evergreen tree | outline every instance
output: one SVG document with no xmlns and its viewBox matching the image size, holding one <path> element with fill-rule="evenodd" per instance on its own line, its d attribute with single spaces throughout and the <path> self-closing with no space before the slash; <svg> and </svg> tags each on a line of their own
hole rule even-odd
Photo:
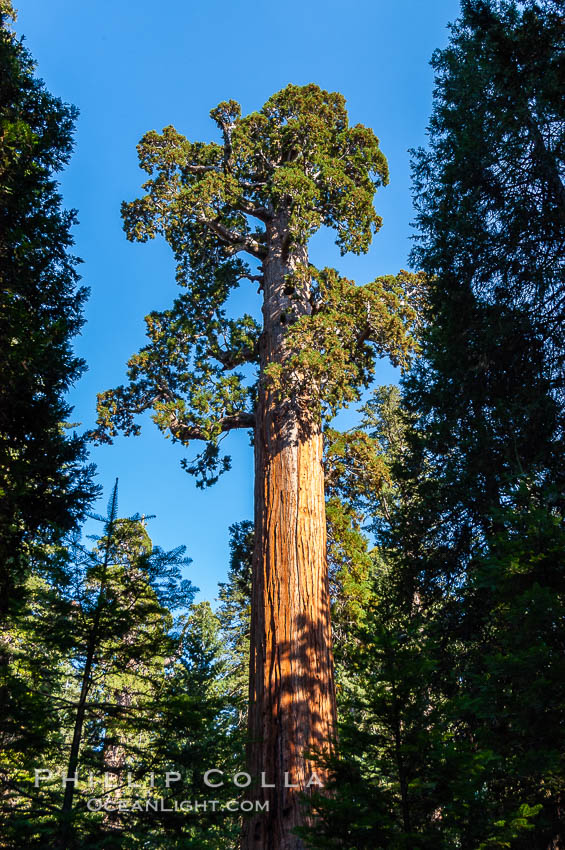
<svg viewBox="0 0 565 850">
<path fill-rule="evenodd" d="M 435 686 L 445 722 L 444 785 L 437 788 L 437 814 L 446 842 L 455 835 L 461 847 L 558 848 L 563 835 L 563 728 L 554 715 L 562 713 L 565 694 L 562 685 L 563 586 L 560 578 L 563 562 L 563 255 L 565 123 L 561 93 L 564 29 L 562 12 L 555 3 L 464 0 L 447 49 L 435 53 L 436 87 L 429 148 L 415 155 L 416 196 L 420 241 L 414 256 L 430 277 L 429 322 L 422 344 L 423 355 L 405 386 L 405 399 L 416 422 L 401 478 L 412 483 L 415 495 L 393 522 L 393 536 L 403 548 L 428 621 L 427 632 L 439 648 Z"/>
<path fill-rule="evenodd" d="M 443 833 L 437 820 L 437 791 L 440 775 L 441 738 L 446 727 L 433 690 L 437 651 L 427 627 L 430 612 L 424 609 L 411 564 L 401 541 L 390 534 L 395 515 L 409 504 L 415 491 L 399 473 L 408 449 L 411 421 L 402 407 L 398 387 L 379 387 L 362 409 L 361 426 L 345 434 L 335 434 L 328 451 L 328 480 L 330 484 L 330 537 L 335 569 L 334 620 L 340 730 L 338 754 L 328 762 L 332 772 L 330 799 L 318 796 L 313 805 L 318 817 L 314 827 L 303 831 L 309 846 L 344 848 L 442 848 Z M 371 549 L 369 532 L 376 546 Z"/>
<path fill-rule="evenodd" d="M 46 718 L 37 729 L 41 738 L 33 752 L 21 751 L 22 741 L 16 738 L 3 766 L 10 782 L 2 811 L 6 847 L 28 846 L 62 848 L 98 846 L 101 840 L 107 848 L 127 846 L 131 836 L 121 817 L 93 812 L 86 805 L 91 796 L 119 801 L 135 794 L 126 781 L 127 773 L 142 780 L 152 768 L 155 732 L 167 670 L 178 650 L 172 611 L 190 606 L 196 589 L 180 577 L 180 566 L 185 563 L 182 547 L 169 553 L 153 547 L 140 518 L 117 519 L 117 483 L 105 517 L 98 517 L 104 524 L 104 532 L 90 551 L 79 541 L 73 542 L 67 567 L 56 588 L 44 582 L 30 598 L 34 605 L 26 614 L 31 622 L 41 616 L 43 622 L 25 630 L 21 639 L 15 630 L 11 639 L 19 645 L 17 674 L 29 693 L 31 704 L 36 698 L 43 707 L 50 700 Z M 36 786 L 34 782 L 38 765 L 53 774 Z M 91 771 L 97 777 L 94 789 L 86 782 Z M 37 675 L 36 655 L 45 664 Z"/>
<path fill-rule="evenodd" d="M 564 199 L 565 118 L 559 88 L 564 32 L 562 17 L 551 3 L 474 2 L 463 2 L 463 14 L 454 26 L 450 47 L 434 55 L 436 75 L 435 105 L 430 126 L 430 148 L 415 155 L 416 199 L 420 242 L 414 256 L 434 281 L 430 289 L 431 318 L 419 374 L 414 374 L 414 399 L 408 384 L 408 399 L 420 413 L 429 463 L 438 465 L 438 480 L 450 481 L 443 524 L 460 537 L 492 531 L 492 513 L 512 499 L 512 491 L 522 473 L 540 482 L 562 480 L 563 377 L 562 370 L 563 233 Z M 453 520 L 457 499 L 466 523 Z"/>
<path fill-rule="evenodd" d="M 529 0 L 523 4 L 510 0 L 463 0 L 461 17 L 454 23 L 449 47 L 433 55 L 436 84 L 428 150 L 415 152 L 415 194 L 419 244 L 414 257 L 428 272 L 442 276 L 435 291 L 444 294 L 439 319 L 447 322 L 447 289 L 463 311 L 472 306 L 471 294 L 484 308 L 489 303 L 493 309 L 490 324 L 503 323 L 508 310 L 528 308 L 529 328 L 515 328 L 525 335 L 525 349 L 543 346 L 552 388 L 563 388 L 563 303 L 564 269 L 562 242 L 565 223 L 565 109 L 562 96 L 565 29 L 561 8 L 550 0 Z M 487 370 L 489 359 L 484 357 L 484 364 L 474 363 L 478 378 Z M 452 315 L 453 339 L 458 328 Z M 466 323 L 473 329 L 472 312 Z M 434 297 L 433 307 L 441 307 Z"/>
<path fill-rule="evenodd" d="M 249 639 L 250 635 L 252 559 L 254 544 L 253 524 L 248 520 L 230 526 L 230 562 L 227 582 L 219 583 L 219 596 L 220 604 L 217 613 L 228 654 L 227 659 L 226 681 L 233 705 L 238 712 L 238 725 L 243 728 L 247 723 L 247 703 L 249 692 Z"/>
<path fill-rule="evenodd" d="M 192 605 L 183 627 L 178 649 L 159 700 L 157 737 L 154 743 L 154 757 L 161 770 L 172 770 L 181 773 L 181 781 L 166 792 L 170 808 L 189 799 L 193 808 L 188 814 L 181 810 L 161 816 L 158 822 L 140 819 L 140 834 L 152 837 L 155 846 L 168 847 L 237 850 L 240 844 L 241 816 L 238 805 L 243 791 L 233 783 L 232 777 L 242 772 L 244 764 L 244 743 L 242 730 L 238 728 L 237 699 L 234 707 L 232 671 L 226 656 L 227 647 L 222 635 L 220 619 L 214 614 L 208 601 Z M 219 771 L 210 776 L 213 788 L 206 784 L 205 776 L 208 770 Z"/>
<path fill-rule="evenodd" d="M 17 619 L 5 628 L 4 638 L 7 655 L 2 672 L 2 684 L 6 694 L 0 726 L 0 847 L 12 850 L 29 841 L 31 832 L 36 837 L 31 846 L 46 846 L 52 837 L 60 800 L 43 800 L 38 807 L 33 796 L 34 770 L 48 764 L 62 767 L 65 738 L 61 710 L 61 696 L 73 671 L 56 640 L 52 640 L 53 612 L 59 598 L 58 591 L 44 578 L 33 574 L 26 580 L 25 603 L 21 605 Z M 66 566 L 66 558 L 64 552 L 58 554 L 59 566 Z M 65 580 L 65 569 L 57 573 L 60 582 Z M 52 563 L 49 576 L 51 582 L 56 573 Z"/>
<path fill-rule="evenodd" d="M 308 264 L 308 238 L 323 225 L 335 228 L 341 251 L 365 252 L 381 222 L 372 205 L 375 187 L 388 181 L 387 165 L 373 132 L 361 125 L 349 126 L 343 97 L 312 86 L 289 86 L 271 98 L 259 112 L 242 117 L 237 102 L 221 103 L 211 114 L 222 135 L 222 144 L 191 143 L 173 128 L 145 134 L 138 148 L 141 167 L 150 174 L 143 197 L 122 207 L 128 238 L 143 241 L 162 233 L 176 254 L 178 281 L 184 289 L 171 310 L 147 316 L 148 345 L 129 361 L 129 385 L 103 394 L 99 402 L 99 436 L 139 432 L 136 415 L 149 408 L 158 427 L 183 444 L 202 439 L 206 446 L 196 462 L 185 464 L 207 485 L 229 466 L 229 458 L 220 456 L 219 439 L 234 428 L 254 429 L 256 511 L 251 634 L 251 679 L 249 772 L 258 778 L 264 770 L 275 778 L 276 788 L 263 791 L 271 810 L 247 825 L 245 848 L 301 847 L 290 834 L 302 818 L 296 789 L 283 787 L 286 772 L 304 789 L 312 769 L 304 753 L 328 745 L 336 730 L 326 558 L 326 527 L 322 461 L 322 411 L 332 412 L 357 397 L 372 375 L 376 358 L 387 354 L 393 363 L 404 364 L 413 345 L 414 302 L 422 279 L 404 272 L 358 287 L 330 269 L 319 271 Z M 262 299 L 262 327 L 248 315 L 234 320 L 227 317 L 226 299 L 244 277 L 258 283 Z M 260 265 L 253 269 L 238 256 L 243 252 Z"/>
<path fill-rule="evenodd" d="M 72 131 L 77 111 L 49 94 L 35 75 L 34 62 L 8 25 L 14 16 L 10 3 L 4 0 L 0 9 L 0 258 L 0 359 L 2 378 L 0 393 L 0 618 L 4 617 L 22 594 L 32 555 L 37 558 L 42 543 L 51 543 L 73 526 L 93 493 L 87 470 L 83 469 L 84 447 L 82 440 L 64 431 L 70 411 L 64 395 L 85 367 L 72 351 L 72 340 L 81 327 L 85 288 L 78 288 L 77 261 L 70 252 L 75 212 L 64 212 L 53 175 L 67 163 L 72 149 Z"/>
</svg>

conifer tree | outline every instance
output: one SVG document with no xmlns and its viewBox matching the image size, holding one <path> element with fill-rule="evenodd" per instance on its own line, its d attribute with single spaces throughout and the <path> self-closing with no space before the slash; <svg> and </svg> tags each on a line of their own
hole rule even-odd
<svg viewBox="0 0 565 850">
<path fill-rule="evenodd" d="M 182 780 L 166 791 L 170 809 L 188 799 L 194 804 L 189 816 L 181 810 L 161 816 L 158 823 L 150 816 L 140 817 L 138 832 L 159 847 L 182 847 L 206 850 L 238 850 L 241 829 L 241 815 L 237 807 L 237 799 L 243 792 L 233 784 L 231 777 L 241 773 L 244 760 L 244 738 L 238 723 L 239 695 L 234 698 L 233 680 L 219 618 L 212 611 L 208 601 L 192 604 L 182 628 L 177 650 L 157 702 L 158 725 L 152 747 L 154 763 L 161 772 L 170 769 L 181 774 Z M 211 769 L 222 771 L 213 775 L 213 791 L 205 782 L 206 772 Z"/>
<path fill-rule="evenodd" d="M 122 846 L 120 838 L 135 830 L 118 814 L 99 814 L 87 808 L 88 797 L 131 798 L 137 792 L 127 784 L 127 772 L 142 782 L 156 760 L 155 728 L 159 722 L 168 669 L 179 650 L 179 637 L 175 633 L 174 611 L 190 607 L 196 590 L 179 572 L 186 562 L 183 546 L 168 553 L 153 545 L 139 516 L 126 519 L 117 518 L 117 484 L 109 503 L 103 534 L 91 550 L 73 538 L 55 584 L 35 578 L 21 622 L 9 634 L 14 656 L 12 678 L 16 685 L 14 703 L 24 688 L 30 705 L 46 715 L 35 717 L 35 711 L 23 721 L 24 733 L 14 734 L 14 725 L 4 721 L 6 748 L 0 767 L 7 782 L 0 817 L 3 833 L 12 843 L 1 845 L 63 848 L 97 846 Z M 34 769 L 40 766 L 53 774 L 34 786 Z M 95 778 L 95 786 L 87 784 L 90 771 Z M 112 777 L 104 787 L 101 777 Z"/>
<path fill-rule="evenodd" d="M 227 580 L 219 584 L 219 597 L 220 603 L 217 612 L 227 653 L 227 686 L 235 707 L 238 712 L 238 725 L 243 727 L 247 722 L 247 702 L 249 687 L 249 641 L 250 637 L 252 561 L 254 544 L 253 524 L 248 520 L 230 526 L 230 563 Z"/>
<path fill-rule="evenodd" d="M 405 385 L 405 400 L 416 422 L 402 477 L 413 484 L 413 501 L 398 518 L 395 533 L 414 562 L 423 605 L 429 610 L 436 604 L 432 626 L 442 639 L 441 675 L 435 678 L 451 725 L 452 746 L 445 749 L 447 785 L 438 804 L 444 828 L 459 836 L 461 847 L 559 847 L 563 837 L 563 723 L 563 654 L 563 559 L 564 316 L 565 114 L 562 94 L 565 29 L 562 8 L 550 0 L 464 0 L 447 48 L 433 55 L 436 84 L 428 150 L 416 152 L 415 169 L 419 240 L 414 257 L 430 276 L 430 321 L 422 340 L 422 357 Z"/>
<path fill-rule="evenodd" d="M 141 198 L 122 206 L 127 238 L 143 242 L 162 233 L 174 252 L 182 292 L 171 309 L 147 316 L 148 345 L 129 361 L 129 384 L 100 395 L 98 435 L 110 439 L 119 431 L 138 433 L 137 415 L 151 409 L 158 428 L 185 445 L 194 440 L 204 440 L 204 449 L 195 462 L 184 465 L 208 485 L 229 467 L 229 457 L 220 455 L 220 438 L 235 428 L 253 429 L 255 458 L 255 549 L 253 571 L 248 767 L 257 780 L 263 771 L 277 787 L 256 791 L 256 798 L 270 802 L 270 812 L 247 823 L 245 848 L 289 848 L 302 846 L 290 833 L 301 820 L 298 790 L 304 790 L 313 768 L 304 753 L 328 746 L 336 731 L 326 554 L 326 527 L 322 457 L 322 416 L 355 399 L 371 377 L 376 358 L 387 355 L 395 364 L 404 364 L 412 347 L 413 299 L 421 279 L 404 272 L 358 287 L 331 269 L 316 270 L 308 262 L 308 240 L 322 225 L 335 229 L 341 251 L 365 252 L 381 222 L 372 205 L 375 188 L 388 182 L 387 164 L 371 129 L 349 124 L 343 96 L 311 86 L 289 86 L 269 99 L 261 110 L 244 117 L 236 101 L 223 102 L 210 113 L 221 134 L 221 143 L 190 142 L 172 127 L 145 135 L 138 147 L 140 166 L 150 175 Z M 229 319 L 226 301 L 243 278 L 257 284 L 261 295 L 262 324 L 249 315 Z M 284 788 L 285 773 L 298 788 Z"/>
<path fill-rule="evenodd" d="M 72 341 L 82 325 L 82 307 L 87 291 L 78 286 L 77 260 L 70 252 L 75 213 L 63 211 L 54 176 L 69 160 L 76 110 L 49 94 L 35 74 L 34 61 L 9 26 L 15 16 L 10 2 L 3 0 L 0 9 L 0 362 L 2 381 L 0 391 L 0 620 L 22 596 L 31 558 L 38 555 L 40 544 L 54 542 L 72 527 L 92 495 L 92 486 L 83 465 L 84 441 L 65 432 L 64 424 L 71 412 L 64 395 L 85 366 L 72 350 Z"/>
<path fill-rule="evenodd" d="M 172 611 L 181 606 L 187 607 L 192 601 L 196 589 L 180 577 L 180 566 L 186 563 L 183 546 L 168 553 L 154 547 L 138 515 L 129 519 L 118 519 L 117 481 L 105 517 L 98 517 L 104 524 L 104 532 L 93 551 L 88 551 L 81 544 L 75 547 L 71 579 L 66 596 L 69 609 L 71 651 L 77 676 L 77 696 L 70 714 L 71 730 L 66 776 L 73 777 L 77 772 L 84 745 L 86 725 L 90 717 L 90 726 L 103 725 L 102 767 L 115 775 L 116 784 L 120 784 L 125 768 L 125 736 L 120 734 L 120 729 L 143 725 L 156 680 L 162 679 L 167 657 L 174 653 L 174 643 L 169 634 L 173 624 Z M 62 848 L 70 844 L 75 783 L 70 781 L 66 783 L 62 805 L 60 841 Z M 137 716 L 133 722 L 131 716 L 134 712 Z"/>
<path fill-rule="evenodd" d="M 514 3 L 495 0 L 464 0 L 461 17 L 453 26 L 450 46 L 434 55 L 436 87 L 428 150 L 416 151 L 414 164 L 418 233 L 415 260 L 429 273 L 431 317 L 420 374 L 414 374 L 414 406 L 419 409 L 431 463 L 438 462 L 438 480 L 449 475 L 448 503 L 460 498 L 469 533 L 492 530 L 491 513 L 503 505 L 521 472 L 540 478 L 562 476 L 561 448 L 556 439 L 563 429 L 563 375 L 565 266 L 563 259 L 563 227 L 565 212 L 565 114 L 561 94 L 562 58 L 565 35 L 562 17 L 551 2 Z"/>
<path fill-rule="evenodd" d="M 330 760 L 332 797 L 317 796 L 312 802 L 318 817 L 313 825 L 303 831 L 309 846 L 372 850 L 409 847 L 421 850 L 453 845 L 442 844 L 443 832 L 434 815 L 438 806 L 438 742 L 446 728 L 433 696 L 435 645 L 426 630 L 426 619 L 417 582 L 417 569 L 400 534 L 391 535 L 396 513 L 402 513 L 415 492 L 399 474 L 408 448 L 410 421 L 402 407 L 398 386 L 378 387 L 362 409 L 360 426 L 344 434 L 334 433 L 327 454 L 331 554 L 334 570 L 334 625 L 340 730 L 338 751 Z M 371 548 L 368 531 L 375 545 Z"/>
</svg>

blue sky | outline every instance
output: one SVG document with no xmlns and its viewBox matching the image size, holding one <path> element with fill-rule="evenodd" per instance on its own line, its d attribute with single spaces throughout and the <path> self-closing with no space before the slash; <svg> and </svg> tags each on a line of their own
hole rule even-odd
<svg viewBox="0 0 565 850">
<path fill-rule="evenodd" d="M 310 258 L 319 266 L 334 265 L 359 284 L 408 266 L 412 216 L 408 149 L 425 143 L 425 130 L 430 112 L 433 81 L 429 60 L 434 49 L 447 44 L 447 23 L 458 15 L 457 0 L 396 0 L 350 0 L 288 0 L 283 4 L 237 0 L 135 0 L 18 0 L 18 26 L 50 91 L 80 109 L 73 160 L 60 179 L 65 205 L 78 209 L 80 223 L 75 232 L 77 254 L 83 259 L 82 276 L 91 293 L 86 312 L 87 323 L 75 347 L 88 364 L 88 371 L 71 394 L 74 420 L 89 428 L 94 422 L 96 393 L 124 381 L 126 360 L 144 343 L 144 315 L 169 305 L 175 294 L 172 257 L 164 241 L 135 246 L 127 242 L 121 228 L 120 202 L 137 196 L 143 175 L 137 166 L 135 146 L 144 132 L 171 124 L 194 141 L 216 138 L 208 111 L 223 99 L 237 99 L 245 113 L 259 108 L 271 94 L 289 84 L 314 83 L 345 94 L 351 120 L 374 128 L 390 166 L 391 184 L 376 195 L 375 207 L 385 221 L 367 256 L 340 258 L 329 234 L 321 233 L 313 241 Z M 114 478 L 120 477 L 120 514 L 156 514 L 148 529 L 155 543 L 168 549 L 184 543 L 193 562 L 186 575 L 201 588 L 200 598 L 215 599 L 218 582 L 226 578 L 229 524 L 252 517 L 252 456 L 245 431 L 228 436 L 234 466 L 214 487 L 201 492 L 180 465 L 180 458 L 196 454 L 166 440 L 149 421 L 138 438 L 119 438 L 113 445 L 93 448 L 91 457 L 98 467 L 97 481 L 104 486 L 102 510 Z M 255 311 L 255 290 L 251 285 L 238 293 L 239 306 Z M 395 372 L 384 363 L 376 378 L 381 384 L 395 381 Z M 352 414 L 341 420 L 351 424 Z"/>
</svg>

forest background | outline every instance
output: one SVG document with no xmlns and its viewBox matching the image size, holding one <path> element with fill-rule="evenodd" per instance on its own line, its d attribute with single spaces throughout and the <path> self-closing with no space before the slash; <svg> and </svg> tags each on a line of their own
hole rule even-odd
<svg viewBox="0 0 565 850">
<path fill-rule="evenodd" d="M 563 847 L 565 661 L 563 539 L 565 122 L 563 100 L 565 23 L 559 3 L 463 0 L 447 48 L 434 54 L 435 90 L 427 139 L 407 138 L 408 145 L 426 143 L 411 154 L 417 240 L 408 262 L 425 274 L 382 278 L 379 289 L 385 325 L 369 323 L 371 290 L 350 290 L 336 277 L 315 276 L 315 311 L 331 316 L 333 326 L 312 324 L 328 360 L 343 356 L 348 367 L 348 323 L 335 321 L 335 294 L 354 306 L 367 298 L 368 329 L 357 346 L 417 343 L 398 389 L 398 373 L 384 368 L 372 373 L 371 348 L 361 348 L 363 365 L 342 374 L 309 361 L 331 391 L 366 403 L 327 429 L 325 462 L 331 598 L 341 744 L 327 764 L 336 779 L 334 796 L 312 799 L 318 819 L 301 830 L 292 847 L 559 850 Z M 250 462 L 244 436 L 232 453 L 235 474 L 200 493 L 175 461 L 184 456 L 144 427 L 145 437 L 95 449 L 108 512 L 92 515 L 92 470 L 87 469 L 82 439 L 59 426 L 69 415 L 64 392 L 79 378 L 82 364 L 72 356 L 86 292 L 80 290 L 71 253 L 73 217 L 63 212 L 52 177 L 69 159 L 75 114 L 34 81 L 34 64 L 10 31 L 11 4 L 2 0 L 2 847 L 232 847 L 238 846 L 239 820 L 205 810 L 189 820 L 174 813 L 152 819 L 139 810 L 90 812 L 85 789 L 48 780 L 33 786 L 33 765 L 112 774 L 116 787 L 103 793 L 113 801 L 130 799 L 129 773 L 141 780 L 180 766 L 194 800 L 208 794 L 199 772 L 205 759 L 235 770 L 241 765 L 247 705 L 251 524 Z M 89 365 L 99 363 L 76 386 L 80 428 L 91 424 L 94 394 L 121 380 L 116 364 L 144 341 L 139 321 L 127 328 L 126 317 L 168 306 L 174 273 L 162 247 L 118 244 L 119 218 L 113 203 L 136 194 L 138 179 L 125 145 L 133 142 L 153 124 L 177 123 L 190 137 L 209 138 L 202 124 L 185 127 L 185 75 L 173 72 L 175 111 L 137 127 L 135 139 L 115 143 L 135 98 L 120 94 L 119 103 L 89 68 L 99 108 L 80 130 L 94 140 L 78 170 L 65 170 L 65 205 L 103 172 L 83 198 L 85 242 L 77 242 L 92 291 L 92 317 L 78 346 Z M 375 127 L 392 169 L 400 140 L 410 134 L 418 72 L 380 27 L 383 50 L 369 43 L 372 33 L 357 20 L 354 61 L 337 63 L 334 49 L 327 89 L 342 89 L 348 96 L 352 118 Z M 314 239 L 311 259 L 357 279 L 395 271 L 408 260 L 408 171 L 402 198 L 378 191 L 377 210 L 390 222 L 367 256 L 339 259 L 325 233 Z M 143 55 L 147 84 L 137 89 L 124 50 L 112 79 L 127 80 L 143 99 L 152 90 L 158 112 L 171 88 L 163 63 L 175 44 L 185 61 L 178 26 L 169 35 L 164 55 Z M 246 110 L 288 81 L 285 64 L 256 103 L 254 91 L 219 92 L 202 106 L 199 87 L 189 116 L 227 96 L 240 96 Z M 211 30 L 209 18 L 194 16 L 192 40 L 218 39 L 220 56 L 237 46 L 233 30 Z M 210 517 L 229 526 L 229 555 L 223 542 L 205 554 L 187 534 L 203 528 L 202 548 L 210 536 Z M 126 422 L 110 394 L 100 405 L 101 436 Z M 280 94 L 307 110 L 327 96 L 314 86 Z M 315 15 L 314 41 L 328 33 L 342 41 L 341 22 Z M 195 582 L 213 597 L 225 562 L 218 609 L 195 601 Z M 384 63 L 378 85 L 368 70 L 373 50 Z M 210 64 L 194 55 L 194 78 L 210 78 Z M 388 112 L 392 157 L 378 118 Z M 310 74 L 312 40 L 304 37 L 303 59 Z M 107 281 L 110 295 L 98 293 L 92 273 Z M 241 288 L 231 306 L 251 310 Z M 387 85 L 389 56 L 400 90 Z M 158 502 L 151 466 L 162 482 L 163 502 Z M 145 517 L 163 507 L 164 526 Z M 134 56 L 150 27 L 135 34 Z M 78 532 L 87 513 L 90 542 Z M 246 352 L 250 336 L 233 338 Z M 371 389 L 361 400 L 354 382 Z"/>
</svg>

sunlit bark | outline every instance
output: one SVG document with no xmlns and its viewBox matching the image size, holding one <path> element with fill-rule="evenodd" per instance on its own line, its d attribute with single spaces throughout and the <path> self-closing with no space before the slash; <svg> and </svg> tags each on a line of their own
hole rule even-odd
<svg viewBox="0 0 565 850">
<path fill-rule="evenodd" d="M 319 790 L 315 780 L 325 778 L 305 754 L 328 747 L 335 732 L 336 718 L 326 552 L 326 533 L 321 422 L 302 398 L 279 400 L 261 380 L 255 427 L 255 509 L 256 549 L 254 555 L 252 608 L 248 770 L 257 782 L 249 798 L 269 803 L 269 810 L 247 821 L 243 842 L 244 850 L 296 850 L 304 845 L 291 831 L 304 820 L 298 797 L 301 791 Z M 269 254 L 264 263 L 264 331 L 261 354 L 261 368 L 284 359 L 284 325 L 293 308 L 298 314 L 309 310 L 308 290 L 290 293 L 289 278 L 297 265 L 308 262 L 305 247 L 287 254 L 285 221 L 281 215 L 270 227 Z M 262 778 L 275 788 L 260 788 Z"/>
</svg>

